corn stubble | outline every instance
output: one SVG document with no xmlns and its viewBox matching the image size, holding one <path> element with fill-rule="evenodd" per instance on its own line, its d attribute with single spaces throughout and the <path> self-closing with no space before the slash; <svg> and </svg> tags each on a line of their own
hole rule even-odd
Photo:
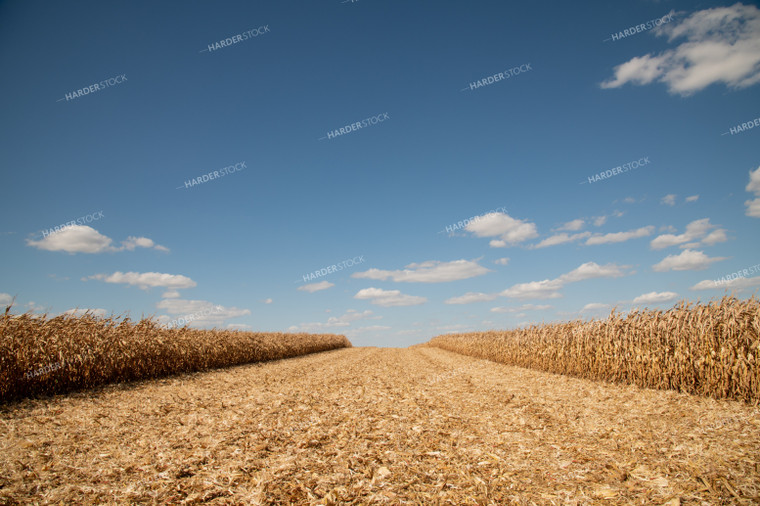
<svg viewBox="0 0 760 506">
<path fill-rule="evenodd" d="M 80 316 L 63 315 L 50 318 L 31 314 L 13 315 L 8 310 L 0 316 L 0 402 L 38 395 L 48 395 L 89 388 L 102 384 L 132 381 L 248 363 L 281 359 L 353 346 L 344 335 L 293 333 L 267 333 L 181 328 L 167 329 L 151 318 L 133 322 L 127 317 L 98 318 L 88 314 Z"/>
<path fill-rule="evenodd" d="M 607 319 L 591 323 L 578 321 L 566 323 L 533 325 L 523 329 L 442 335 L 433 338 L 428 344 L 447 350 L 496 362 L 589 379 L 631 384 L 646 388 L 667 389 L 720 399 L 727 398 L 757 404 L 760 399 L 760 303 L 755 297 L 743 301 L 727 296 L 718 301 L 696 305 L 683 301 L 667 311 L 653 310 L 639 310 L 631 312 L 624 317 L 613 311 Z"/>
</svg>

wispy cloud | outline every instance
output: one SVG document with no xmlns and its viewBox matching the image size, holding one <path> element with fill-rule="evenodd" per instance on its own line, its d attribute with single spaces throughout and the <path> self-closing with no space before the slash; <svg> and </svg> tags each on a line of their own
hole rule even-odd
<svg viewBox="0 0 760 506">
<path fill-rule="evenodd" d="M 353 309 L 349 309 L 343 315 L 336 317 L 331 317 L 325 322 L 317 322 L 305 323 L 295 326 L 288 327 L 288 331 L 295 332 L 323 332 L 331 329 L 346 328 L 356 321 L 381 319 L 383 317 L 375 315 L 372 310 L 366 310 L 362 312 Z"/>
<path fill-rule="evenodd" d="M 655 230 L 654 226 L 646 226 L 637 229 L 624 232 L 620 232 L 603 234 L 596 234 L 588 238 L 585 243 L 587 245 L 595 245 L 624 242 L 632 239 L 644 237 L 651 235 Z"/>
<path fill-rule="evenodd" d="M 136 272 L 130 272 L 124 273 L 117 271 L 110 275 L 104 274 L 97 274 L 81 279 L 85 280 L 91 279 L 103 281 L 107 283 L 124 284 L 135 286 L 145 290 L 154 287 L 163 287 L 176 290 L 181 289 L 191 288 L 197 285 L 191 278 L 181 275 L 153 272 L 140 273 Z"/>
<path fill-rule="evenodd" d="M 531 246 L 532 249 L 538 249 L 567 243 L 590 237 L 591 233 L 589 231 L 575 234 L 559 233 L 546 238 L 536 244 Z"/>
<path fill-rule="evenodd" d="M 222 326 L 227 319 L 249 315 L 251 314 L 250 310 L 234 307 L 228 307 L 203 300 L 194 300 L 173 298 L 171 299 L 164 299 L 157 303 L 156 307 L 164 310 L 171 316 L 163 315 L 159 316 L 159 321 L 163 323 L 169 323 L 173 320 L 172 316 L 182 317 L 194 326 Z"/>
<path fill-rule="evenodd" d="M 477 292 L 469 292 L 461 296 L 449 298 L 444 301 L 445 304 L 467 304 L 486 301 L 490 301 L 495 299 L 499 295 L 495 294 L 489 294 Z"/>
<path fill-rule="evenodd" d="M 730 290 L 738 290 L 752 288 L 760 286 L 760 276 L 754 277 L 739 277 L 719 284 L 714 281 L 716 280 L 703 280 L 691 287 L 691 290 L 707 290 L 711 289 Z"/>
<path fill-rule="evenodd" d="M 511 298 L 520 299 L 535 299 L 558 298 L 562 297 L 560 291 L 566 284 L 596 278 L 614 278 L 624 276 L 627 266 L 619 266 L 614 264 L 600 265 L 594 262 L 588 262 L 581 265 L 575 269 L 554 279 L 549 279 L 516 284 L 500 293 L 500 295 Z"/>
<path fill-rule="evenodd" d="M 736 89 L 746 88 L 760 82 L 760 10 L 754 6 L 737 3 L 729 7 L 719 7 L 697 11 L 681 21 L 663 25 L 653 30 L 656 35 L 668 37 L 668 42 L 683 40 L 678 46 L 655 55 L 649 54 L 633 58 L 614 68 L 614 76 L 600 84 L 602 88 L 618 88 L 628 83 L 646 85 L 656 82 L 664 83 L 670 93 L 686 96 L 704 89 L 712 84 L 721 83 Z"/>
<path fill-rule="evenodd" d="M 756 198 L 752 200 L 745 201 L 746 210 L 744 215 L 751 217 L 760 218 L 760 167 L 749 173 L 750 180 L 745 189 L 746 191 L 754 194 Z"/>
<path fill-rule="evenodd" d="M 512 307 L 495 307 L 490 309 L 491 312 L 500 313 L 518 313 L 526 311 L 546 310 L 550 309 L 554 306 L 549 305 L 545 305 L 523 304 L 523 305 Z"/>
<path fill-rule="evenodd" d="M 655 291 L 640 295 L 633 300 L 633 304 L 656 304 L 674 300 L 678 297 L 678 294 L 674 292 L 653 292 Z"/>
<path fill-rule="evenodd" d="M 726 240 L 725 230 L 719 228 L 713 231 L 708 235 L 711 229 L 718 227 L 711 224 L 709 218 L 705 218 L 693 221 L 686 226 L 686 231 L 682 234 L 678 235 L 670 234 L 664 234 L 656 237 L 650 243 L 651 249 L 656 250 L 678 245 L 692 248 L 700 244 L 712 245 L 718 242 L 722 242 Z"/>
<path fill-rule="evenodd" d="M 409 264 L 402 270 L 382 270 L 374 268 L 365 271 L 352 274 L 353 278 L 380 280 L 386 280 L 390 279 L 397 282 L 440 283 L 472 278 L 490 272 L 490 270 L 480 265 L 475 261 L 461 260 L 447 262 L 431 261 Z"/>
<path fill-rule="evenodd" d="M 301 291 L 305 291 L 311 293 L 318 291 L 324 290 L 334 286 L 334 284 L 325 280 L 317 283 L 315 283 L 299 286 L 297 289 Z"/>
<path fill-rule="evenodd" d="M 354 298 L 358 299 L 369 300 L 372 304 L 385 307 L 420 305 L 426 303 L 428 298 L 403 294 L 398 290 L 385 290 L 372 287 L 358 291 Z"/>
<path fill-rule="evenodd" d="M 669 255 L 663 260 L 652 266 L 652 269 L 657 272 L 662 272 L 672 270 L 676 271 L 693 270 L 706 270 L 712 263 L 728 259 L 728 257 L 709 257 L 701 251 L 687 249 L 676 255 Z"/>
<path fill-rule="evenodd" d="M 492 247 L 500 247 L 516 245 L 525 241 L 538 237 L 536 225 L 525 220 L 516 219 L 505 213 L 491 213 L 486 215 L 476 222 L 472 222 L 465 227 L 465 230 L 471 233 L 476 237 L 480 238 L 487 237 L 493 237 L 498 239 L 492 240 Z"/>
<path fill-rule="evenodd" d="M 165 252 L 170 251 L 166 247 L 155 244 L 153 240 L 143 237 L 129 237 L 122 242 L 122 246 L 116 247 L 112 245 L 113 240 L 89 226 L 81 225 L 72 225 L 38 240 L 26 239 L 27 245 L 41 250 L 52 251 L 62 251 L 70 253 L 88 253 L 92 254 L 123 251 L 125 250 L 132 251 L 139 247 L 159 250 Z"/>
<path fill-rule="evenodd" d="M 564 231 L 577 231 L 582 229 L 586 222 L 582 219 L 574 219 L 560 226 L 555 230 Z"/>
</svg>

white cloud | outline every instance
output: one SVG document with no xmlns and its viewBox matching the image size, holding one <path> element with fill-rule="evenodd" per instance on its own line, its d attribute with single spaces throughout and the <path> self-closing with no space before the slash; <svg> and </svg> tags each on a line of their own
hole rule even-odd
<svg viewBox="0 0 760 506">
<path fill-rule="evenodd" d="M 30 311 L 42 312 L 47 313 L 51 312 L 50 308 L 46 308 L 45 306 L 39 305 L 34 301 L 30 301 L 23 305 Z"/>
<path fill-rule="evenodd" d="M 760 276 L 754 277 L 740 277 L 724 282 L 718 283 L 714 280 L 703 280 L 691 287 L 691 290 L 725 289 L 730 290 L 738 290 L 760 286 Z"/>
<path fill-rule="evenodd" d="M 591 232 L 584 232 L 570 235 L 563 232 L 546 238 L 536 244 L 531 246 L 532 249 L 537 249 L 571 242 L 591 236 Z"/>
<path fill-rule="evenodd" d="M 558 292 L 562 288 L 563 284 L 559 279 L 551 280 L 546 280 L 523 283 L 516 284 L 500 293 L 500 295 L 517 299 L 530 299 L 559 298 L 563 296 Z"/>
<path fill-rule="evenodd" d="M 582 219 L 575 219 L 568 222 L 557 228 L 557 230 L 573 231 L 577 231 L 583 228 L 586 222 Z"/>
<path fill-rule="evenodd" d="M 701 251 L 687 249 L 676 255 L 669 255 L 664 259 L 658 263 L 653 265 L 652 269 L 657 272 L 662 272 L 672 270 L 676 271 L 691 270 L 706 270 L 712 263 L 727 259 L 727 257 L 716 257 L 710 258 Z"/>
<path fill-rule="evenodd" d="M 603 225 L 606 223 L 607 219 L 607 217 L 605 216 L 598 216 L 600 217 L 596 217 L 593 222 L 594 226 L 598 227 Z"/>
<path fill-rule="evenodd" d="M 614 264 L 608 264 L 601 266 L 594 262 L 586 262 L 568 273 L 562 275 L 558 279 L 565 283 L 575 282 L 589 279 L 600 278 L 614 278 L 621 277 L 626 274 L 622 271 L 627 267 Z"/>
<path fill-rule="evenodd" d="M 745 201 L 745 205 L 747 208 L 744 215 L 751 217 L 760 218 L 760 198 L 756 198 L 754 199 Z"/>
<path fill-rule="evenodd" d="M 620 266 L 613 264 L 609 264 L 601 266 L 593 262 L 588 262 L 581 265 L 575 269 L 552 280 L 547 279 L 545 280 L 517 284 L 501 292 L 500 295 L 512 298 L 521 299 L 528 299 L 533 298 L 537 299 L 562 297 L 559 291 L 566 284 L 594 278 L 614 278 L 624 276 L 623 269 L 629 268 L 626 266 Z"/>
<path fill-rule="evenodd" d="M 180 293 L 176 290 L 169 290 L 163 293 L 161 297 L 166 299 L 170 298 L 178 298 L 180 297 Z"/>
<path fill-rule="evenodd" d="M 675 206 L 676 200 L 676 195 L 674 194 L 669 194 L 661 198 L 661 204 L 672 206 Z"/>
<path fill-rule="evenodd" d="M 41 250 L 52 251 L 64 251 L 70 253 L 88 253 L 93 254 L 107 252 L 114 252 L 126 250 L 132 251 L 137 247 L 152 248 L 168 252 L 167 248 L 156 244 L 150 239 L 143 237 L 130 237 L 122 243 L 121 247 L 112 247 L 112 239 L 100 233 L 91 227 L 82 225 L 72 225 L 37 240 L 27 239 L 26 244 Z"/>
<path fill-rule="evenodd" d="M 507 265 L 509 261 L 509 258 L 507 257 L 502 257 L 504 258 L 499 258 L 495 260 L 494 261 L 495 264 L 500 265 Z"/>
<path fill-rule="evenodd" d="M 9 305 L 13 301 L 13 297 L 9 294 L 5 293 L 0 293 L 0 306 L 5 306 Z"/>
<path fill-rule="evenodd" d="M 754 6 L 737 3 L 729 7 L 719 7 L 697 11 L 682 20 L 663 25 L 651 31 L 659 36 L 667 36 L 669 42 L 679 39 L 684 40 L 679 45 L 654 56 L 649 54 L 634 58 L 614 68 L 614 77 L 601 83 L 601 88 L 617 88 L 629 83 L 644 85 L 658 81 L 664 83 L 671 94 L 690 95 L 713 84 L 722 83 L 729 87 L 737 89 L 745 88 L 760 82 L 760 10 Z"/>
<path fill-rule="evenodd" d="M 495 299 L 499 295 L 493 294 L 477 293 L 473 292 L 469 292 L 461 296 L 450 298 L 444 301 L 445 304 L 467 304 L 486 301 L 490 301 Z"/>
<path fill-rule="evenodd" d="M 107 314 L 106 310 L 101 308 L 91 309 L 87 309 L 73 308 L 63 312 L 62 314 L 66 314 L 74 316 L 82 316 L 88 314 L 100 318 L 105 318 Z"/>
<path fill-rule="evenodd" d="M 304 291 L 311 293 L 322 290 L 327 289 L 335 285 L 334 284 L 325 280 L 321 281 L 321 282 L 304 285 L 298 287 L 297 290 Z"/>
<path fill-rule="evenodd" d="M 304 323 L 297 326 L 290 326 L 287 331 L 296 332 L 323 332 L 327 330 L 341 328 L 350 327 L 352 322 L 369 319 L 372 320 L 383 318 L 375 315 L 372 310 L 367 310 L 360 312 L 353 309 L 349 309 L 341 316 L 328 318 L 327 322 L 320 322 Z"/>
<path fill-rule="evenodd" d="M 705 237 L 708 232 L 717 226 L 710 224 L 709 218 L 705 218 L 693 221 L 686 226 L 686 231 L 682 234 L 678 235 L 670 234 L 664 234 L 656 237 L 650 243 L 650 247 L 655 250 L 688 243 L 694 243 L 698 240 L 702 240 L 702 244 L 712 245 L 716 242 L 721 242 L 726 240 L 724 229 L 718 229 L 714 231 L 708 236 L 710 238 Z"/>
<path fill-rule="evenodd" d="M 475 222 L 470 222 L 465 228 L 466 231 L 470 232 L 476 237 L 496 237 L 506 245 L 515 245 L 538 236 L 535 224 L 526 221 L 513 218 L 507 214 L 503 213 L 490 213 L 485 215 Z"/>
<path fill-rule="evenodd" d="M 229 323 L 231 324 L 227 324 L 226 329 L 231 330 L 245 331 L 249 331 L 253 328 L 251 325 L 238 323 Z"/>
<path fill-rule="evenodd" d="M 637 201 L 633 198 L 631 197 L 627 197 L 623 199 L 624 204 L 625 203 L 634 203 Z"/>
<path fill-rule="evenodd" d="M 51 251 L 63 251 L 71 253 L 99 253 L 118 250 L 111 245 L 112 239 L 101 234 L 94 229 L 88 226 L 73 225 L 57 232 L 53 233 L 42 239 L 37 241 L 29 239 L 26 240 L 27 245 L 35 247 L 42 250 Z"/>
<path fill-rule="evenodd" d="M 703 238 L 701 242 L 707 245 L 713 245 L 720 242 L 724 242 L 728 240 L 726 233 L 724 229 L 716 229 Z M 681 247 L 687 247 L 685 245 Z"/>
<path fill-rule="evenodd" d="M 678 296 L 678 294 L 674 292 L 655 292 L 653 291 L 636 297 L 633 301 L 634 304 L 655 304 L 670 301 L 676 299 Z"/>
<path fill-rule="evenodd" d="M 385 307 L 400 306 L 410 306 L 424 304 L 428 300 L 424 297 L 414 296 L 403 294 L 398 290 L 384 290 L 372 287 L 361 290 L 353 297 L 357 299 L 369 299 L 371 303 L 377 305 Z"/>
<path fill-rule="evenodd" d="M 506 241 L 493 239 L 495 240 L 493 240 L 489 241 L 489 246 L 493 248 L 503 248 L 507 247 L 507 245 Z"/>
<path fill-rule="evenodd" d="M 477 261 L 458 260 L 449 262 L 430 261 L 408 264 L 404 270 L 382 270 L 374 268 L 365 271 L 352 274 L 353 278 L 381 280 L 391 279 L 396 282 L 409 282 L 432 283 L 446 282 L 467 279 L 485 274 L 491 270 L 479 265 Z"/>
<path fill-rule="evenodd" d="M 699 199 L 699 195 L 692 195 L 694 196 L 690 196 L 686 197 L 685 201 L 688 202 L 694 202 L 698 200 Z"/>
<path fill-rule="evenodd" d="M 588 303 L 579 311 L 582 312 L 597 311 L 609 308 L 610 306 L 609 304 L 601 303 Z"/>
<path fill-rule="evenodd" d="M 527 311 L 544 310 L 550 309 L 554 306 L 548 305 L 544 305 L 525 304 L 515 307 L 495 307 L 490 309 L 491 312 L 500 313 L 518 313 L 523 311 Z"/>
<path fill-rule="evenodd" d="M 756 197 L 760 197 L 760 166 L 756 169 L 749 172 L 750 180 L 745 189 L 748 192 L 753 193 Z M 746 210 L 744 215 L 751 217 L 760 218 L 760 198 L 754 198 L 756 199 L 745 201 Z"/>
<path fill-rule="evenodd" d="M 750 181 L 745 188 L 745 191 L 752 193 L 756 195 L 760 196 L 760 167 L 759 167 L 753 171 L 749 172 Z"/>
<path fill-rule="evenodd" d="M 172 316 L 162 315 L 158 317 L 160 323 L 168 324 L 175 320 L 181 318 L 195 326 L 222 326 L 225 320 L 251 314 L 250 310 L 233 307 L 227 307 L 209 302 L 204 300 L 194 300 L 171 298 L 173 299 L 164 299 L 157 303 L 156 307 L 164 310 Z M 185 326 L 180 322 L 176 322 L 179 327 Z"/>
<path fill-rule="evenodd" d="M 268 299 L 263 299 L 261 302 L 265 304 L 270 304 L 274 301 L 273 300 L 272 298 L 266 298 Z"/>
<path fill-rule="evenodd" d="M 152 272 L 143 273 L 133 272 L 124 273 L 117 271 L 110 275 L 102 274 L 92 275 L 82 280 L 93 279 L 99 280 L 110 283 L 126 284 L 136 286 L 142 289 L 146 290 L 152 287 L 165 287 L 172 290 L 191 288 L 197 285 L 193 280 L 186 276 Z"/>
<path fill-rule="evenodd" d="M 624 242 L 633 239 L 651 235 L 654 230 L 654 226 L 648 226 L 626 232 L 622 232 L 603 234 L 596 234 L 588 238 L 585 243 L 587 245 L 594 245 Z"/>
<path fill-rule="evenodd" d="M 133 251 L 136 247 L 147 248 L 153 248 L 162 251 L 167 252 L 170 250 L 163 246 L 155 244 L 153 240 L 143 237 L 134 237 L 130 236 L 126 241 L 122 241 L 122 249 Z"/>
</svg>

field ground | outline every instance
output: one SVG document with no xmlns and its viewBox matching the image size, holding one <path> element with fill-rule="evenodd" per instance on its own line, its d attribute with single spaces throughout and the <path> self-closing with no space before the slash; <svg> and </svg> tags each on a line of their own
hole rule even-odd
<svg viewBox="0 0 760 506">
<path fill-rule="evenodd" d="M 0 504 L 125 504 L 342 504 L 760 504 L 760 408 L 734 401 L 722 401 L 676 393 L 601 383 L 501 365 L 429 347 L 406 348 L 349 348 L 290 359 L 123 385 L 45 399 L 27 400 L 0 408 Z"/>
</svg>

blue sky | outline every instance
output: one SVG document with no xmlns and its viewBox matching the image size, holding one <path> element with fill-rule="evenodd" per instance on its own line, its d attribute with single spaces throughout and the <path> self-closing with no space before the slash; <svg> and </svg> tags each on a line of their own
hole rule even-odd
<svg viewBox="0 0 760 506">
<path fill-rule="evenodd" d="M 751 3 L 656 1 L 566 3 L 366 0 L 182 2 L 26 1 L 0 2 L 0 171 L 0 208 L 6 218 L 0 228 L 0 304 L 15 298 L 15 311 L 60 313 L 77 309 L 107 314 L 153 315 L 168 324 L 190 319 L 195 327 L 342 333 L 356 345 L 407 346 L 446 332 L 512 328 L 530 323 L 597 318 L 636 307 L 667 308 L 682 299 L 707 301 L 730 291 L 747 298 L 760 288 L 760 10 Z M 731 282 L 713 283 L 736 272 Z"/>
</svg>

